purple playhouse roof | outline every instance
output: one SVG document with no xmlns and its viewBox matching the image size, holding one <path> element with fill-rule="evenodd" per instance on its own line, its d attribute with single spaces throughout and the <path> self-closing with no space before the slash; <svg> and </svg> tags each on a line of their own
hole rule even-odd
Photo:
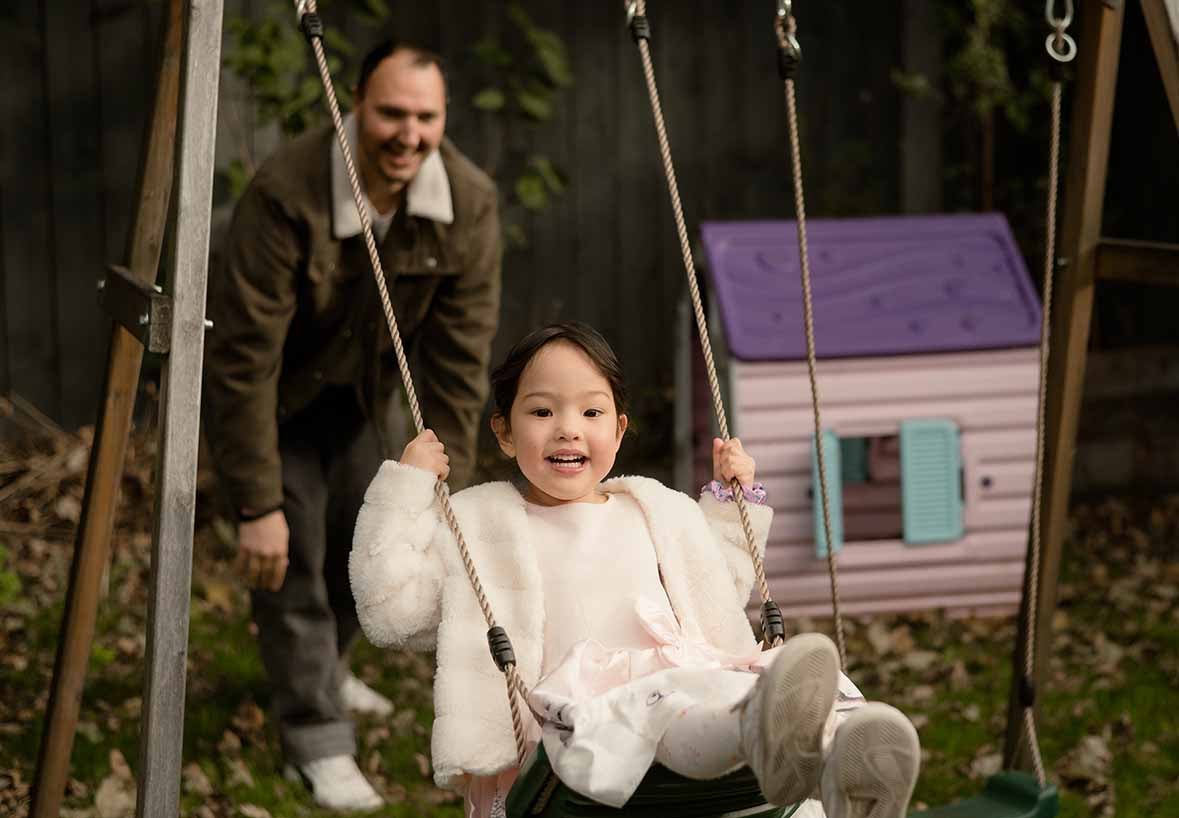
<svg viewBox="0 0 1179 818">
<path fill-rule="evenodd" d="M 857 219 L 816 219 L 807 221 L 817 354 L 826 358 L 959 351 L 1036 345 L 1039 339 L 1040 305 L 1005 218 L 1000 213 Z M 761 221 L 753 222 L 705 222 L 701 228 L 712 285 L 731 354 L 742 360 L 793 360 L 805 358 L 798 244 L 795 221 Z"/>
</svg>

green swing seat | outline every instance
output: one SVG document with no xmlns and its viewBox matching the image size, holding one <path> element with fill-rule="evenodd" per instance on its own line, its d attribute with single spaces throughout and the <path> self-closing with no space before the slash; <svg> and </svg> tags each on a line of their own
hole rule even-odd
<svg viewBox="0 0 1179 818">
<path fill-rule="evenodd" d="M 551 768 L 543 745 L 539 745 L 522 767 L 520 775 L 509 793 L 506 806 L 509 818 L 606 818 L 624 816 L 628 818 L 789 818 L 800 806 L 776 807 L 765 803 L 753 774 L 747 767 L 716 780 L 698 781 L 680 776 L 659 765 L 653 765 L 630 800 L 621 810 L 603 805 L 573 791 L 562 783 Z M 1003 772 L 989 778 L 981 795 L 929 810 L 910 813 L 908 818 L 1056 818 L 1059 805 L 1058 793 L 1052 784 L 1041 788 L 1033 776 L 1021 772 Z"/>
<path fill-rule="evenodd" d="M 623 808 L 618 809 L 601 804 L 577 793 L 561 783 L 552 769 L 542 743 L 525 762 L 508 796 L 506 807 L 509 818 L 617 818 L 622 815 L 628 818 L 789 818 L 798 807 L 778 807 L 766 804 L 751 770 L 746 767 L 716 780 L 696 781 L 676 774 L 658 764 L 652 766 L 634 794 Z"/>
<path fill-rule="evenodd" d="M 911 813 L 909 818 L 1055 818 L 1059 809 L 1059 797 L 1055 786 L 1049 784 L 1041 787 L 1033 776 L 1019 771 L 1005 771 L 992 776 L 987 780 L 984 790 L 979 796 L 923 811 Z"/>
</svg>

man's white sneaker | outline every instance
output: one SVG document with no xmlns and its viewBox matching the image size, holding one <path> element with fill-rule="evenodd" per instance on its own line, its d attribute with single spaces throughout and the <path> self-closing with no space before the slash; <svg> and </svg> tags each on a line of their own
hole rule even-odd
<svg viewBox="0 0 1179 818">
<path fill-rule="evenodd" d="M 822 741 L 824 729 L 831 714 L 838 688 L 840 658 L 834 644 L 822 634 L 800 634 L 788 640 L 752 690 L 741 715 L 742 738 L 747 760 L 767 801 L 777 805 L 793 804 L 809 797 L 818 785 L 823 763 Z"/>
<path fill-rule="evenodd" d="M 351 672 L 346 672 L 340 686 L 339 693 L 341 701 L 345 708 L 356 713 L 379 716 L 389 716 L 394 710 L 393 702 L 368 686 Z"/>
<path fill-rule="evenodd" d="M 313 798 L 318 805 L 330 809 L 344 811 L 365 811 L 377 809 L 383 805 L 383 800 L 364 777 L 352 756 L 338 755 L 312 761 L 297 767 L 288 764 L 286 774 L 289 780 L 302 779 L 311 790 Z"/>
<path fill-rule="evenodd" d="M 837 729 L 832 749 L 821 777 L 822 799 L 828 818 L 904 818 L 915 785 L 920 765 L 920 750 L 918 736 L 911 722 L 897 709 L 882 703 L 868 703 L 853 712 Z"/>
</svg>

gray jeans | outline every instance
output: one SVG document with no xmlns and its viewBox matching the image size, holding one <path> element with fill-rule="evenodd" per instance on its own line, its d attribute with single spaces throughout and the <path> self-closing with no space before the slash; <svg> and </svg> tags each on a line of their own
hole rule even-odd
<svg viewBox="0 0 1179 818">
<path fill-rule="evenodd" d="M 308 407 L 280 427 L 279 438 L 284 495 L 284 511 L 290 531 L 289 564 L 283 586 L 276 592 L 253 590 L 252 601 L 261 657 L 271 684 L 272 710 L 277 717 L 284 754 L 291 763 L 299 764 L 334 755 L 355 755 L 356 749 L 354 726 L 338 698 L 346 652 L 360 630 L 348 574 L 348 561 L 355 522 L 365 491 L 384 458 L 374 426 L 364 417 L 351 387 L 329 387 Z"/>
</svg>

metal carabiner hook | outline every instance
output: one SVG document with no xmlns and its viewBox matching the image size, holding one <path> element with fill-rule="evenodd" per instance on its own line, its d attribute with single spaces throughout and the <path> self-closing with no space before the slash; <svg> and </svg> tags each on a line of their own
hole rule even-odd
<svg viewBox="0 0 1179 818">
<path fill-rule="evenodd" d="M 791 15 L 792 8 L 792 4 L 791 0 L 778 0 L 777 17 L 784 19 Z"/>
<path fill-rule="evenodd" d="M 1065 13 L 1063 17 L 1058 18 L 1054 17 L 1053 8 L 1055 4 L 1055 0 L 1046 0 L 1045 11 L 1045 18 L 1049 26 L 1062 31 L 1071 24 L 1074 15 L 1073 0 L 1065 0 Z"/>
</svg>

